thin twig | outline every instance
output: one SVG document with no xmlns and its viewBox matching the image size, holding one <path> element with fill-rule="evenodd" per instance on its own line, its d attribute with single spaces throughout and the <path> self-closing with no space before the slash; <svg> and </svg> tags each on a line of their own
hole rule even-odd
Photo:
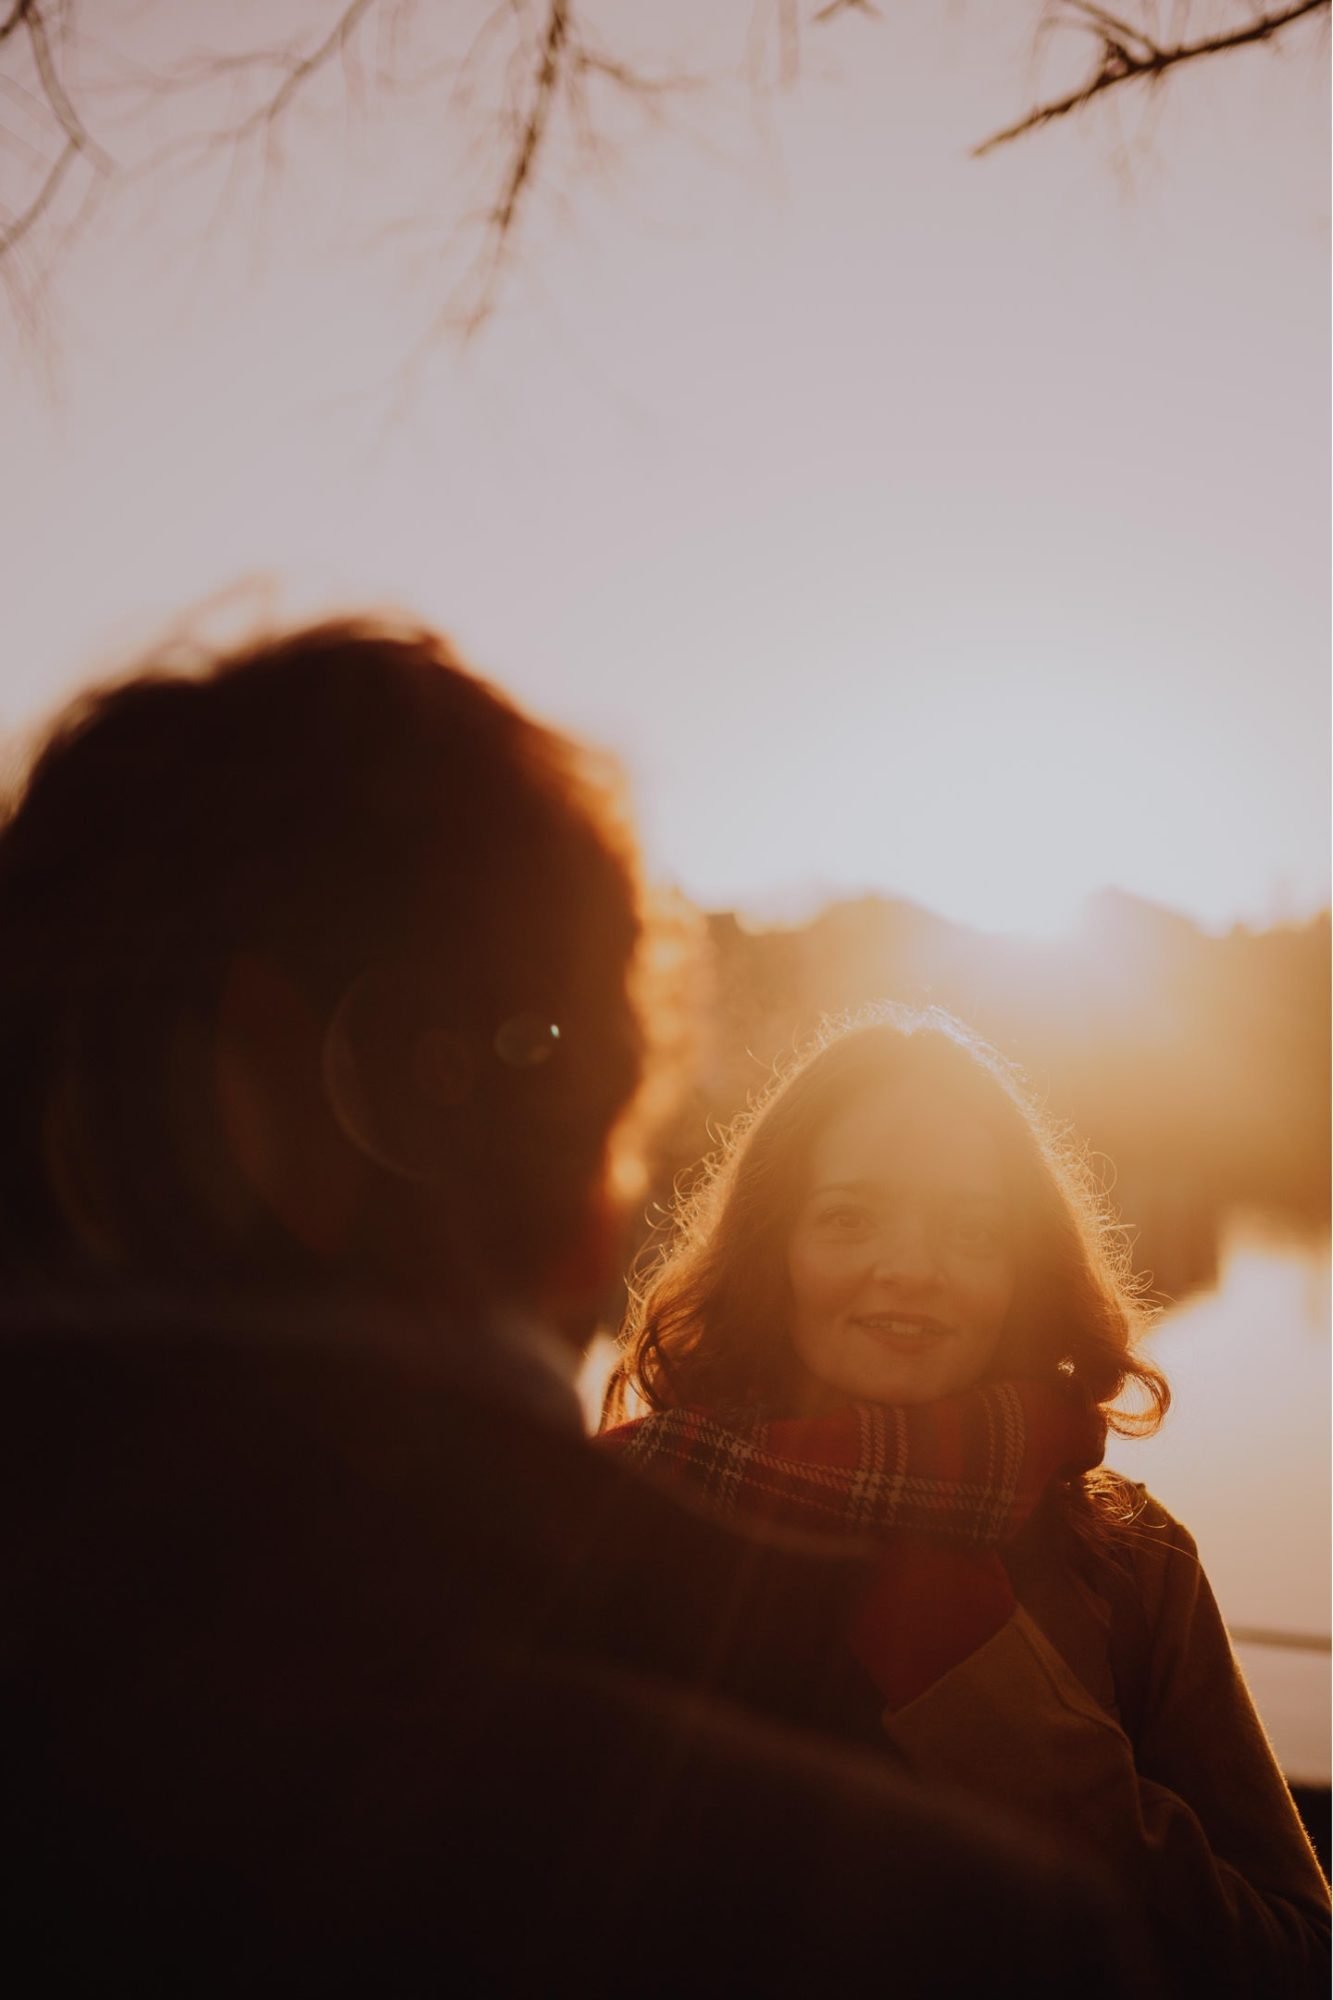
<svg viewBox="0 0 1333 2000">
<path fill-rule="evenodd" d="M 16 0 L 10 12 L 0 23 L 0 43 L 2 43 L 23 24 L 35 0 Z"/>
<path fill-rule="evenodd" d="M 263 110 L 263 115 L 271 124 L 279 118 L 308 79 L 320 69 L 334 55 L 344 51 L 361 18 L 377 4 L 379 0 L 351 0 L 326 39 L 307 55 L 296 62 L 283 83 Z"/>
<path fill-rule="evenodd" d="M 478 259 L 480 275 L 472 305 L 461 315 L 461 329 L 465 339 L 474 336 L 492 315 L 499 280 L 547 138 L 572 44 L 576 53 L 572 0 L 550 0 L 546 21 L 538 41 L 530 104 L 515 123 L 515 140 L 499 192 L 485 218 L 485 245 Z M 438 320 L 432 330 L 432 337 L 439 327 Z"/>
<path fill-rule="evenodd" d="M 834 19 L 842 13 L 855 11 L 862 13 L 875 20 L 883 19 L 881 10 L 873 4 L 873 0 L 828 0 L 828 4 L 819 9 L 812 17 L 813 24 L 822 25 Z"/>
<path fill-rule="evenodd" d="M 684 73 L 656 76 L 641 73 L 625 62 L 581 45 L 574 59 L 574 68 L 581 74 L 591 74 L 617 86 L 628 95 L 643 98 L 655 98 L 700 88 L 703 82 L 700 77 Z"/>
<path fill-rule="evenodd" d="M 98 171 L 106 174 L 113 167 L 110 158 L 89 134 L 65 89 L 52 55 L 43 14 L 35 0 L 29 0 L 23 16 L 28 32 L 34 60 L 47 102 L 71 146 L 85 155 Z"/>
<path fill-rule="evenodd" d="M 971 150 L 976 158 L 1076 111 L 1109 90 L 1126 83 L 1156 79 L 1177 65 L 1267 41 L 1304 17 L 1328 10 L 1333 0 L 1297 0 L 1280 12 L 1262 15 L 1236 29 L 1191 42 L 1160 47 L 1143 31 L 1129 28 L 1095 6 L 1076 2 L 1078 13 L 1086 18 L 1070 25 L 1088 26 L 1095 22 L 1101 63 L 1089 81 L 1062 97 L 1037 107 L 1016 122 L 991 136 Z"/>
<path fill-rule="evenodd" d="M 219 59 L 219 74 L 223 69 L 237 70 L 249 67 L 279 65 L 287 72 L 274 93 L 233 127 L 204 136 L 206 144 L 221 143 L 241 144 L 259 130 L 272 133 L 299 92 L 334 56 L 345 51 L 362 18 L 378 5 L 380 0 L 350 0 L 324 40 L 302 56 L 260 51 L 245 57 Z"/>
<path fill-rule="evenodd" d="M 378 5 L 381 0 L 350 0 L 325 39 L 304 55 L 275 49 L 255 51 L 240 56 L 198 57 L 193 67 L 151 79 L 154 88 L 167 91 L 199 89 L 224 76 L 261 68 L 280 68 L 285 72 L 281 84 L 257 106 L 235 122 L 181 135 L 163 145 L 138 165 L 129 177 L 134 182 L 157 174 L 165 165 L 182 160 L 194 164 L 227 147 L 237 152 L 258 132 L 267 134 L 270 164 L 276 151 L 275 128 L 304 85 L 347 46 L 362 18 Z"/>
<path fill-rule="evenodd" d="M 561 78 L 563 61 L 572 25 L 572 9 L 568 0 L 551 0 L 545 30 L 542 36 L 532 102 L 520 126 L 510 166 L 492 214 L 492 224 L 498 245 L 502 245 L 512 230 L 548 131 L 551 114 Z"/>
<path fill-rule="evenodd" d="M 0 260 L 9 254 L 30 230 L 52 201 L 69 167 L 78 156 L 80 149 L 73 140 L 69 140 L 49 171 L 42 186 L 28 207 L 0 232 Z"/>
</svg>

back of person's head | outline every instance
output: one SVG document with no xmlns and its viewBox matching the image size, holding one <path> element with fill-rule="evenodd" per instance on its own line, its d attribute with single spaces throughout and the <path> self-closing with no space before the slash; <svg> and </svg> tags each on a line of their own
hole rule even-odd
<svg viewBox="0 0 1333 2000">
<path fill-rule="evenodd" d="M 652 1053 L 639 989 L 647 939 L 632 845 L 588 756 L 461 668 L 438 636 L 407 626 L 361 620 L 312 626 L 185 672 L 161 665 L 76 701 L 48 735 L 0 835 L 0 1283 L 9 1291 L 212 1287 L 279 1292 L 348 1291 L 420 1302 L 530 1301 L 579 1250 L 602 1201 L 612 1142 L 627 1129 Z"/>
</svg>

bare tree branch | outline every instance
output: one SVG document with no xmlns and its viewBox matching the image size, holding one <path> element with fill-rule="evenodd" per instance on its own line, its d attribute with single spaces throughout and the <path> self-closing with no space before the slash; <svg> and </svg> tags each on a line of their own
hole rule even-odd
<svg viewBox="0 0 1333 2000">
<path fill-rule="evenodd" d="M 301 33 L 269 43 L 185 50 L 156 69 L 136 60 L 133 45 L 109 48 L 93 39 L 91 0 L 0 0 L 0 90 L 21 109 L 24 134 L 0 131 L 15 189 L 9 214 L 0 209 L 0 262 L 35 229 L 52 247 L 60 240 L 68 203 L 49 214 L 72 168 L 82 160 L 90 192 L 162 178 L 174 161 L 205 167 L 220 156 L 233 189 L 256 140 L 271 167 L 299 99 L 340 59 L 345 71 L 345 104 L 354 109 L 363 86 L 387 95 L 437 90 L 451 132 L 484 175 L 482 200 L 472 212 L 431 219 L 434 256 L 472 258 L 461 285 L 439 282 L 454 302 L 433 321 L 432 334 L 475 331 L 489 316 L 537 187 L 555 186 L 571 146 L 582 170 L 604 159 L 614 139 L 614 97 L 655 110 L 670 92 L 699 85 L 701 77 L 650 75 L 622 45 L 592 46 L 578 0 L 472 0 L 470 9 L 427 6 L 427 0 L 317 0 Z M 1250 0 L 1273 8 L 1214 34 L 1185 39 L 1187 0 L 1164 6 L 1148 0 L 1028 0 L 1040 15 L 1038 35 L 1072 27 L 1092 49 L 1092 62 L 1078 87 L 1034 109 L 975 148 L 980 155 L 1074 112 L 1111 89 L 1136 81 L 1150 85 L 1178 66 L 1277 38 L 1304 17 L 1328 13 L 1333 0 Z M 875 0 L 735 0 L 748 13 L 755 84 L 789 85 L 798 77 L 806 31 L 854 14 L 882 18 Z M 89 131 L 82 112 L 93 102 L 107 130 L 135 129 L 119 168 Z M 427 24 L 441 39 L 402 63 L 396 49 L 404 27 Z M 362 32 L 375 14 L 383 32 L 369 52 Z M 160 106 L 166 126 L 154 128 L 145 116 Z M 71 66 L 71 53 L 84 57 L 82 78 Z M 491 116 L 498 102 L 501 118 L 497 140 Z"/>
<path fill-rule="evenodd" d="M 48 168 L 29 204 L 0 227 L 0 260 L 15 251 L 49 209 L 75 159 L 82 154 L 99 174 L 109 173 L 112 164 L 108 155 L 92 138 L 64 88 L 52 54 L 45 18 L 38 0 L 17 0 L 0 26 L 0 45 L 21 27 L 25 29 L 44 97 L 51 113 L 64 136 L 64 144 Z"/>
<path fill-rule="evenodd" d="M 0 258 L 4 257 L 16 247 L 29 232 L 52 202 L 67 171 L 79 154 L 79 147 L 71 140 L 65 146 L 49 170 L 37 194 L 27 208 L 0 230 Z"/>
<path fill-rule="evenodd" d="M 514 119 L 514 139 L 496 200 L 486 216 L 487 241 L 474 300 L 461 316 L 462 331 L 470 337 L 486 322 L 494 307 L 497 285 L 549 131 L 558 96 L 569 67 L 574 27 L 571 0 L 550 0 L 545 23 L 537 42 L 530 97 Z"/>
<path fill-rule="evenodd" d="M 350 0 L 325 39 L 304 56 L 290 58 L 287 75 L 272 96 L 231 135 L 239 141 L 261 127 L 273 128 L 303 87 L 336 55 L 345 51 L 361 20 L 378 4 L 380 0 Z"/>
<path fill-rule="evenodd" d="M 513 228 L 549 128 L 550 120 L 561 78 L 572 26 L 572 11 L 568 0 L 551 0 L 545 29 L 542 37 L 531 105 L 521 121 L 514 151 L 492 218 L 497 240 L 502 245 Z"/>
<path fill-rule="evenodd" d="M 828 0 L 828 4 L 820 8 L 812 17 L 814 24 L 822 24 L 832 20 L 843 13 L 856 11 L 878 20 L 883 18 L 880 8 L 873 4 L 873 0 Z"/>
<path fill-rule="evenodd" d="M 108 155 L 92 140 L 63 85 L 53 58 L 43 13 L 36 0 L 28 0 L 22 15 L 28 31 L 38 75 L 51 110 L 71 146 L 86 156 L 101 173 L 110 171 L 112 164 Z"/>
<path fill-rule="evenodd" d="M 685 74 L 653 75 L 589 45 L 583 38 L 570 0 L 549 0 L 544 26 L 532 45 L 527 93 L 520 92 L 520 108 L 512 122 L 513 141 L 500 191 L 485 219 L 487 243 L 473 301 L 460 318 L 465 335 L 474 334 L 493 312 L 499 278 L 516 236 L 521 213 L 533 189 L 540 160 L 562 100 L 587 150 L 600 157 L 601 144 L 586 107 L 584 86 L 589 78 L 606 83 L 624 96 L 651 106 L 670 94 L 697 87 L 700 79 Z"/>
<path fill-rule="evenodd" d="M 701 78 L 684 74 L 655 76 L 633 69 L 625 62 L 580 44 L 574 58 L 574 67 L 580 74 L 597 76 L 617 86 L 625 92 L 645 99 L 660 98 L 669 94 L 700 87 Z"/>
<path fill-rule="evenodd" d="M 9 13 L 0 23 L 0 43 L 2 43 L 23 24 L 33 4 L 33 0 L 15 0 Z"/>
<path fill-rule="evenodd" d="M 1093 33 L 1097 42 L 1097 68 L 1085 82 L 1064 96 L 1038 106 L 1015 123 L 995 133 L 971 150 L 977 158 L 1082 108 L 1107 91 L 1127 83 L 1157 81 L 1172 67 L 1268 41 L 1307 16 L 1328 12 L 1332 0 L 1297 0 L 1278 12 L 1261 15 L 1233 29 L 1192 41 L 1160 46 L 1147 31 L 1124 23 L 1089 0 L 1071 0 L 1063 24 Z"/>
</svg>

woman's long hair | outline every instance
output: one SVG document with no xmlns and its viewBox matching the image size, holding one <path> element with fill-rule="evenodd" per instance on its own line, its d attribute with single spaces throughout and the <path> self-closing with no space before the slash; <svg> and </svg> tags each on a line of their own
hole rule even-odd
<svg viewBox="0 0 1333 2000">
<path fill-rule="evenodd" d="M 940 1010 L 880 1009 L 850 1024 L 827 1028 L 741 1119 L 677 1205 L 667 1245 L 646 1255 L 632 1281 L 621 1361 L 607 1401 L 609 1417 L 625 1414 L 633 1393 L 655 1410 L 682 1405 L 783 1404 L 790 1378 L 787 1243 L 806 1185 L 813 1146 L 832 1118 L 875 1085 L 910 1078 L 974 1115 L 996 1140 L 1018 1225 L 1016 1292 L 988 1378 L 1062 1379 L 1122 1435 L 1146 1435 L 1157 1428 L 1169 1404 L 1169 1387 L 1159 1370 L 1133 1350 L 1150 1317 L 1132 1270 L 1126 1233 L 1112 1218 L 1086 1161 L 1039 1110 L 1014 1069 L 963 1025 Z"/>
</svg>

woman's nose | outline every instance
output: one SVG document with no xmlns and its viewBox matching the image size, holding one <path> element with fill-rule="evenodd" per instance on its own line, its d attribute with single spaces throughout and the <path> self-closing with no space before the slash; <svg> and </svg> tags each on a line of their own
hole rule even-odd
<svg viewBox="0 0 1333 2000">
<path fill-rule="evenodd" d="M 885 1230 L 878 1246 L 873 1268 L 873 1276 L 886 1282 L 924 1282 L 936 1275 L 937 1263 L 931 1233 L 923 1217 L 905 1216 Z"/>
</svg>

